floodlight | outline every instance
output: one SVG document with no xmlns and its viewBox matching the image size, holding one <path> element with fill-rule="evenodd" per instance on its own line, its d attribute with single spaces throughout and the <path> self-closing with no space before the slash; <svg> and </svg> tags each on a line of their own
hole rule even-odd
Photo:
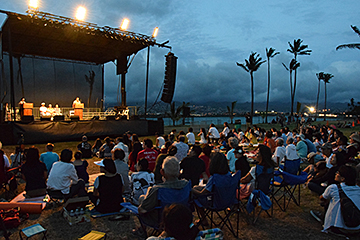
<svg viewBox="0 0 360 240">
<path fill-rule="evenodd" d="M 38 7 L 39 3 L 38 5 L 38 0 L 29 0 L 29 7 L 32 8 L 37 9 L 39 6 Z"/>
<path fill-rule="evenodd" d="M 83 21 L 85 18 L 86 12 L 86 8 L 81 6 L 80 5 L 77 9 L 75 18 L 78 20 Z"/>
<path fill-rule="evenodd" d="M 124 31 L 127 29 L 129 22 L 130 21 L 126 18 L 124 18 L 121 25 L 120 29 Z"/>
<path fill-rule="evenodd" d="M 159 29 L 160 28 L 156 27 L 155 28 L 152 35 L 153 38 L 157 38 L 156 37 L 158 33 Z"/>
<path fill-rule="evenodd" d="M 315 112 L 315 108 L 314 107 L 310 107 L 309 110 L 311 113 Z"/>
</svg>

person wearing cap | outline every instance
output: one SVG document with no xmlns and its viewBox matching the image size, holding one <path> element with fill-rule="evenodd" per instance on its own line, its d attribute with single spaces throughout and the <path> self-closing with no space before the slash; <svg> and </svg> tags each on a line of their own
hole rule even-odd
<svg viewBox="0 0 360 240">
<path fill-rule="evenodd" d="M 46 116 L 47 114 L 47 107 L 45 106 L 45 102 L 42 102 L 40 108 L 39 107 L 40 115 L 41 116 Z"/>
<path fill-rule="evenodd" d="M 347 156 L 350 161 L 354 159 L 358 154 L 358 153 L 360 150 L 360 137 L 357 133 L 353 133 L 349 138 L 350 145 L 347 146 L 347 150 L 348 154 Z"/>
<path fill-rule="evenodd" d="M 48 143 L 45 148 L 46 150 L 46 152 L 41 154 L 40 157 L 40 161 L 46 164 L 47 171 L 49 174 L 51 169 L 54 163 L 59 161 L 59 159 L 60 159 L 58 154 L 53 152 L 54 146 L 54 144 L 50 143 Z"/>
<path fill-rule="evenodd" d="M 82 142 L 80 142 L 77 146 L 78 152 L 79 150 L 82 154 L 82 157 L 85 158 L 91 158 L 93 154 L 92 152 L 92 148 L 90 144 L 89 144 L 87 140 L 88 140 L 87 136 L 85 135 L 83 136 L 82 137 Z"/>
<path fill-rule="evenodd" d="M 75 167 L 71 161 L 73 152 L 69 149 L 63 149 L 60 156 L 60 161 L 54 163 L 49 174 L 47 184 L 47 188 L 53 191 L 61 191 L 65 198 L 66 199 L 70 198 L 76 195 L 80 196 L 86 196 L 87 194 L 85 187 L 85 182 L 81 179 L 78 178 Z"/>
<path fill-rule="evenodd" d="M 296 151 L 298 156 L 302 159 L 307 157 L 308 152 L 308 148 L 305 142 L 304 143 L 305 138 L 304 134 L 299 134 L 301 135 L 297 135 Z"/>
<path fill-rule="evenodd" d="M 122 196 L 124 189 L 122 176 L 116 172 L 116 167 L 114 161 L 111 159 L 106 158 L 102 160 L 94 163 L 100 167 L 100 172 L 105 174 L 97 177 L 94 182 L 94 190 L 92 194 L 89 194 L 90 199 L 95 205 L 95 209 L 101 213 L 105 213 L 118 212 L 122 208 L 120 204 L 124 201 Z"/>
<path fill-rule="evenodd" d="M 184 179 L 179 180 L 178 178 L 180 174 L 180 165 L 177 159 L 173 156 L 168 156 L 164 161 L 162 166 L 161 173 L 165 180 L 163 183 L 157 184 L 151 187 L 149 187 L 146 195 L 141 195 L 139 199 L 140 204 L 138 208 L 141 218 L 145 223 L 153 224 L 159 222 L 159 216 L 157 211 L 151 211 L 157 206 L 158 202 L 157 193 L 158 195 L 158 189 L 160 188 L 183 189 L 188 183 L 188 181 Z"/>
<path fill-rule="evenodd" d="M 332 149 L 332 144 L 327 142 L 328 143 L 324 143 L 321 147 L 322 154 L 325 159 L 327 168 L 329 168 L 329 169 L 333 166 L 330 162 L 331 158 L 333 154 Z"/>
</svg>

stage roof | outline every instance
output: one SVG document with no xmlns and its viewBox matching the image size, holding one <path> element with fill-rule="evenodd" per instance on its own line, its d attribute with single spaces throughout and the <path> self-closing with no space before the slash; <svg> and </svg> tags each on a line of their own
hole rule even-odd
<svg viewBox="0 0 360 240">
<path fill-rule="evenodd" d="M 10 52 L 9 37 L 11 38 L 11 47 L 13 55 L 32 55 L 36 56 L 88 62 L 99 64 L 103 64 L 116 59 L 123 59 L 145 48 L 150 45 L 152 46 L 156 43 L 154 38 L 144 35 L 107 27 L 99 27 L 95 24 L 78 22 L 72 19 L 41 12 L 30 13 L 26 15 L 0 10 L 0 12 L 7 14 L 8 17 L 2 28 L 2 49 L 6 52 Z"/>
</svg>

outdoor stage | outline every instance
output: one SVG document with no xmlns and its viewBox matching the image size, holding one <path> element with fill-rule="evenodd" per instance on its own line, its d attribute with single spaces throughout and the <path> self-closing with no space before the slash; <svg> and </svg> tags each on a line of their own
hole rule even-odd
<svg viewBox="0 0 360 240">
<path fill-rule="evenodd" d="M 107 136 L 114 137 L 122 136 L 125 132 L 130 131 L 140 136 L 153 135 L 157 132 L 163 133 L 164 129 L 164 124 L 162 119 L 157 121 L 145 120 L 100 120 L 78 121 L 63 121 L 59 122 L 41 121 L 34 121 L 29 123 L 15 122 L 7 122 L 0 125 L 0 140 L 3 144 L 10 145 L 19 144 L 21 139 L 27 144 L 70 141 L 80 141 L 83 135 L 87 135 L 89 139 L 94 139 L 98 137 L 103 138 Z"/>
</svg>

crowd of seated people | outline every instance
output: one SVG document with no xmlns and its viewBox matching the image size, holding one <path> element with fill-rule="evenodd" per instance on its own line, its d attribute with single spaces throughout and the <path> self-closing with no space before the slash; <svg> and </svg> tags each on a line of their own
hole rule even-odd
<svg viewBox="0 0 360 240">
<path fill-rule="evenodd" d="M 136 134 L 128 133 L 113 140 L 109 137 L 104 138 L 104 143 L 98 138 L 92 147 L 85 136 L 77 147 L 79 151 L 74 154 L 75 159 L 72 163 L 73 154 L 70 150 L 64 149 L 59 156 L 53 152 L 54 144 L 46 144 L 46 152 L 40 155 L 34 148 L 27 149 L 29 155 L 22 167 L 22 176 L 27 182 L 25 194 L 29 197 L 43 194 L 46 188 L 53 191 L 59 191 L 67 198 L 87 195 L 85 185 L 90 180 L 87 173 L 88 161 L 81 159 L 96 156 L 102 159 L 98 164 L 103 177 L 96 178 L 94 185 L 94 191 L 91 195 L 91 200 L 100 212 L 118 211 L 120 208 L 108 209 L 103 205 L 107 198 L 114 197 L 117 205 L 125 199 L 140 207 L 139 212 L 148 216 L 148 221 L 159 221 L 149 214 L 154 205 L 154 196 L 158 187 L 184 187 L 189 179 L 196 195 L 201 195 L 211 191 L 212 177 L 216 173 L 226 177 L 241 171 L 240 189 L 238 195 L 240 199 L 247 198 L 255 188 L 255 182 L 257 175 L 261 172 L 273 171 L 276 166 L 284 165 L 286 161 L 301 161 L 308 177 L 305 185 L 313 192 L 325 199 L 332 199 L 328 189 L 340 181 L 338 174 L 343 167 L 348 165 L 360 167 L 357 157 L 360 149 L 360 137 L 358 133 L 353 133 L 347 138 L 340 130 L 323 126 L 312 126 L 304 124 L 298 129 L 291 131 L 285 126 L 279 130 L 272 128 L 269 132 L 257 127 L 251 128 L 244 132 L 235 130 L 230 131 L 228 124 L 224 124 L 224 129 L 219 135 L 225 143 L 224 148 L 216 147 L 220 145 L 212 138 L 206 141 L 206 129 L 201 130 L 199 134 L 201 138 L 199 142 L 193 139 L 195 135 L 191 127 L 186 135 L 182 130 L 177 135 L 175 129 L 168 135 L 161 136 L 157 133 L 156 143 L 146 137 L 142 143 Z M 254 145 L 260 143 L 256 150 L 255 162 L 257 166 L 251 167 L 241 145 L 247 140 Z M 332 222 L 325 218 L 333 214 L 328 212 L 335 208 L 327 208 L 320 218 L 327 223 Z M 28 171 L 30 165 L 37 167 L 37 178 L 32 177 L 35 172 Z M 120 187 L 115 191 L 111 191 L 112 182 L 116 183 Z M 216 128 L 213 123 L 209 128 Z M 321 215 L 317 213 L 312 215 Z"/>
</svg>

